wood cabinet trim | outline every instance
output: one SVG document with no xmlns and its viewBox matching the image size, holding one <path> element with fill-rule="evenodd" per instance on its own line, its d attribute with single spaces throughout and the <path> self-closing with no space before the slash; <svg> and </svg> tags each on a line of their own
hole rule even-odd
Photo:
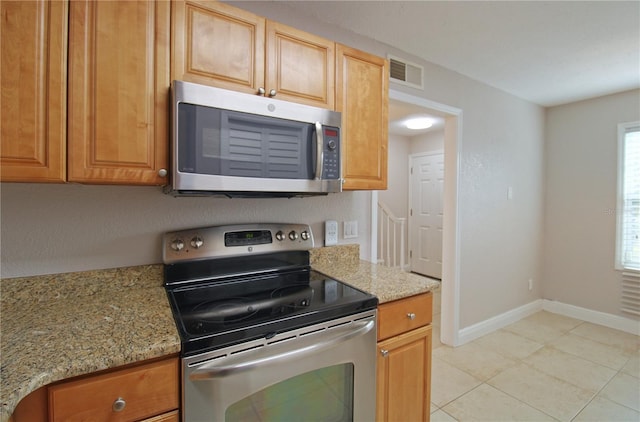
<svg viewBox="0 0 640 422">
<path fill-rule="evenodd" d="M 171 21 L 171 80 L 179 80 L 215 86 L 222 88 L 253 94 L 257 94 L 259 88 L 265 86 L 264 76 L 265 72 L 265 31 L 266 19 L 254 14 L 220 2 L 189 0 L 172 2 Z M 244 76 L 232 73 L 234 64 L 229 64 L 230 68 L 225 68 L 223 72 L 217 72 L 212 69 L 195 69 L 193 62 L 198 60 L 197 53 L 191 48 L 192 44 L 190 34 L 195 31 L 193 17 L 195 12 L 223 21 L 228 20 L 231 31 L 231 24 L 244 28 L 248 32 L 252 34 L 249 41 L 251 46 L 233 45 L 229 42 L 223 44 L 225 48 L 238 54 L 247 54 L 250 60 L 246 67 Z M 211 45 L 211 56 L 215 56 L 215 45 Z M 223 54 L 218 51 L 218 55 Z"/>
<path fill-rule="evenodd" d="M 50 421 L 83 420 L 87 417 L 95 418 L 110 417 L 116 420 L 137 420 L 169 412 L 179 408 L 179 358 L 172 358 L 137 365 L 123 369 L 117 369 L 109 372 L 60 383 L 48 388 L 49 416 Z M 112 404 L 119 396 L 127 402 L 121 413 L 112 412 Z"/>
<path fill-rule="evenodd" d="M 268 19 L 266 25 L 266 91 L 273 89 L 277 91 L 276 98 L 335 110 L 335 42 Z M 293 57 L 287 57 L 283 42 L 299 47 Z M 283 68 L 292 71 L 296 74 L 290 74 L 285 77 Z M 287 58 L 292 63 L 295 59 L 295 64 L 287 62 Z M 314 61 L 310 61 L 312 54 Z"/>
<path fill-rule="evenodd" d="M 4 182 L 63 182 L 66 177 L 66 148 L 67 86 L 66 81 L 67 67 L 68 1 L 8 2 L 2 1 L 2 13 L 2 83 L 3 97 L 8 96 L 2 102 L 2 156 L 0 160 L 0 180 Z M 35 27 L 40 33 L 30 38 L 8 27 L 12 23 L 19 25 L 22 30 L 28 31 Z M 33 106 L 32 113 L 17 106 L 22 95 L 26 95 L 22 102 Z M 35 62 L 22 65 L 14 61 L 33 57 Z M 31 40 L 36 51 L 31 54 L 24 51 Z M 33 91 L 26 88 L 25 84 L 32 84 L 35 79 L 36 85 Z M 26 25 L 23 20 L 31 20 Z"/>
<path fill-rule="evenodd" d="M 336 44 L 336 109 L 343 113 L 342 131 L 344 144 L 342 161 L 343 165 L 344 190 L 383 190 L 387 188 L 388 134 L 388 60 L 341 44 Z M 350 66 L 358 65 L 361 71 L 350 70 Z M 371 89 L 371 86 L 379 87 L 379 91 Z M 373 104 L 380 108 L 372 108 Z"/>
<path fill-rule="evenodd" d="M 412 420 L 429 421 L 430 416 L 432 341 L 432 327 L 428 325 L 397 336 L 378 343 L 377 374 L 376 420 L 382 422 L 390 420 Z M 415 362 L 414 356 L 421 353 L 424 360 L 420 362 Z M 410 405 L 402 405 L 402 400 L 414 397 Z M 423 364 L 423 372 L 415 370 L 416 363 Z M 389 383 L 394 379 L 398 382 L 393 385 Z M 392 374 L 392 370 L 396 370 L 401 373 Z M 401 400 L 400 404 L 392 404 L 397 400 Z M 423 394 L 415 397 L 416 392 Z M 391 361 L 396 360 L 397 366 Z M 407 377 L 401 377 L 403 373 Z M 418 412 L 419 417 L 415 418 Z M 386 353 L 382 354 L 383 349 Z"/>
<path fill-rule="evenodd" d="M 77 182 L 123 184 L 163 184 L 167 181 L 158 175 L 158 169 L 167 167 L 168 135 L 169 43 L 170 3 L 164 2 L 114 3 L 85 1 L 71 3 L 69 35 L 69 87 L 68 180 Z M 114 31 L 97 33 L 99 19 L 117 19 L 118 7 L 126 7 L 145 8 L 146 22 L 142 29 L 135 25 L 131 31 L 147 32 L 144 40 L 135 39 L 144 44 L 144 53 L 137 54 L 145 58 L 137 63 L 142 63 L 142 70 L 129 76 L 124 73 L 127 65 L 136 61 L 133 51 L 126 51 L 124 56 L 118 46 L 106 41 L 105 37 L 115 37 L 123 35 Z M 118 58 L 113 65 L 121 67 L 107 70 L 104 65 L 110 57 Z M 133 85 L 138 90 L 136 94 L 129 92 L 119 85 Z M 136 82 L 135 76 L 146 81 L 141 85 Z M 116 77 L 116 86 L 109 81 Z M 127 120 L 125 124 L 118 119 Z"/>
<path fill-rule="evenodd" d="M 431 292 L 425 293 L 408 297 L 394 301 L 381 304 L 378 310 L 378 341 L 380 341 L 431 323 L 432 319 L 433 308 L 432 298 L 433 296 Z M 414 319 L 410 318 L 407 314 L 415 314 Z"/>
</svg>

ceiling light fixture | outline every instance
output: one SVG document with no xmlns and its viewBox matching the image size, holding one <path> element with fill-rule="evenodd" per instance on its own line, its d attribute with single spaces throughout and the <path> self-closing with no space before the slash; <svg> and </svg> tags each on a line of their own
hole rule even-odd
<svg viewBox="0 0 640 422">
<path fill-rule="evenodd" d="M 433 122 L 431 119 L 424 117 L 418 117 L 416 118 L 412 118 L 408 120 L 405 122 L 405 126 L 409 129 L 415 130 L 424 129 L 430 128 L 433 124 Z"/>
</svg>

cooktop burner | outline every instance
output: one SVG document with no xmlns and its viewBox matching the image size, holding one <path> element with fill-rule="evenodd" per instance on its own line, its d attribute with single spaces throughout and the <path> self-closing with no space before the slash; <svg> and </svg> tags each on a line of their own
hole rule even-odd
<svg viewBox="0 0 640 422">
<path fill-rule="evenodd" d="M 222 252 L 223 257 L 203 258 L 202 243 L 197 248 L 187 249 L 184 259 L 174 259 L 169 263 L 165 262 L 165 285 L 174 316 L 182 341 L 182 352 L 184 356 L 211 350 L 262 337 L 269 338 L 278 333 L 376 308 L 378 301 L 376 297 L 311 269 L 309 262 L 309 252 L 305 250 L 283 250 L 282 244 L 277 245 L 279 252 L 253 254 L 259 238 L 268 243 L 281 237 L 278 230 L 273 229 L 273 234 L 251 229 L 251 235 L 238 234 L 219 236 L 233 239 L 232 248 L 242 247 L 244 252 L 225 256 L 226 249 Z M 174 233 L 165 237 L 165 246 L 180 245 Z M 187 234 L 203 242 L 208 229 L 200 229 L 203 234 Z M 287 234 L 285 241 L 296 237 Z M 237 239 L 249 239 L 246 244 Z M 294 242 L 293 247 L 302 247 Z"/>
<path fill-rule="evenodd" d="M 252 277 L 246 279 L 230 280 L 220 283 L 202 283 L 195 286 L 185 285 L 168 290 L 174 313 L 183 342 L 183 352 L 187 354 L 226 346 L 255 338 L 272 336 L 281 332 L 377 307 L 377 299 L 366 293 L 312 270 L 304 269 L 298 271 L 256 278 Z M 245 296 L 236 296 L 239 289 L 247 292 Z M 285 285 L 293 280 L 295 284 Z"/>
</svg>

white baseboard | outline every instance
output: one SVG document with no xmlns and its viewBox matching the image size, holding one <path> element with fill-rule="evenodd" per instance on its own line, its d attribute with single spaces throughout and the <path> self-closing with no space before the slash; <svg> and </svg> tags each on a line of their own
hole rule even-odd
<svg viewBox="0 0 640 422">
<path fill-rule="evenodd" d="M 518 321 L 543 309 L 543 300 L 539 299 L 527 304 L 480 322 L 468 327 L 459 330 L 458 335 L 459 345 L 462 345 Z"/>
<path fill-rule="evenodd" d="M 539 299 L 527 304 L 462 329 L 458 333 L 459 345 L 462 345 L 520 320 L 541 310 L 550 312 L 574 318 L 615 329 L 636 335 L 640 335 L 640 321 L 632 319 L 579 307 L 555 301 L 544 299 Z"/>
<path fill-rule="evenodd" d="M 640 321 L 602 312 L 567 304 L 560 302 L 543 299 L 543 309 L 547 311 L 593 323 L 622 331 L 636 335 L 640 335 Z"/>
</svg>

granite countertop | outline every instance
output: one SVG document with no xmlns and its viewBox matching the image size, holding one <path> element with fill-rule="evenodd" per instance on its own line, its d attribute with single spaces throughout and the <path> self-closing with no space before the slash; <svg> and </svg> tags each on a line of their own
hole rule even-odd
<svg viewBox="0 0 640 422">
<path fill-rule="evenodd" d="M 180 353 L 180 340 L 162 283 L 162 265 L 147 266 L 1 280 L 0 288 L 0 421 L 6 422 L 20 400 L 40 387 L 56 381 L 158 357 Z"/>
<path fill-rule="evenodd" d="M 52 382 L 145 360 L 180 353 L 180 340 L 163 285 L 162 264 L 0 280 L 0 422 L 7 422 L 19 401 L 33 391 Z M 311 250 L 311 264 L 315 270 L 377 296 L 382 303 L 430 291 L 438 286 L 438 281 L 363 261 L 359 257 L 359 245 L 342 245 Z"/>
<path fill-rule="evenodd" d="M 380 304 L 433 290 L 437 288 L 440 282 L 434 279 L 403 271 L 396 268 L 390 268 L 359 259 L 359 245 L 355 245 L 344 245 L 314 249 L 311 253 L 311 264 L 314 269 L 331 277 L 377 296 Z"/>
</svg>

